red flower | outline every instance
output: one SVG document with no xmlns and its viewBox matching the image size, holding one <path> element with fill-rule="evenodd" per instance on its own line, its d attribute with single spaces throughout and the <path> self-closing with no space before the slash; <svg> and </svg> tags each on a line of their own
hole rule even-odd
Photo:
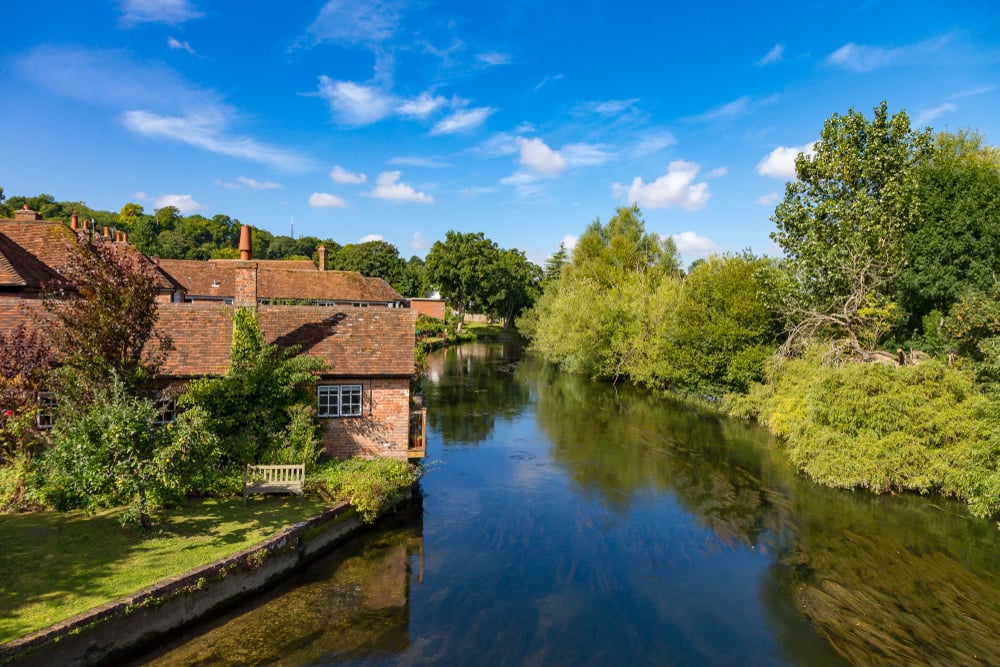
<svg viewBox="0 0 1000 667">
<path fill-rule="evenodd" d="M 13 410 L 9 409 L 8 409 L 4 412 L 4 416 L 9 418 L 9 417 L 13 416 Z"/>
</svg>

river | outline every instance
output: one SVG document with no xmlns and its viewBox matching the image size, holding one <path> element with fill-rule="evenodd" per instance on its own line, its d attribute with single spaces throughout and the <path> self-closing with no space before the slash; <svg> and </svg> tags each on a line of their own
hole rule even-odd
<svg viewBox="0 0 1000 667">
<path fill-rule="evenodd" d="M 140 664 L 169 665 L 263 664 L 300 665 L 933 665 L 1000 664 L 1000 531 L 994 522 L 970 518 L 962 505 L 935 497 L 869 495 L 818 487 L 793 471 L 763 428 L 700 412 L 629 387 L 599 384 L 558 372 L 508 346 L 476 344 L 433 353 L 426 385 L 428 412 L 428 472 L 421 481 L 422 501 L 353 539 L 278 588 L 213 621 L 196 626 L 139 660 Z"/>
</svg>

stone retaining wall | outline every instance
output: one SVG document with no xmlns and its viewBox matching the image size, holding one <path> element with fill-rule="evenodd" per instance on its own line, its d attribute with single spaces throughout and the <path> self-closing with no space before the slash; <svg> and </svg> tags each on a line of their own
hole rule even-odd
<svg viewBox="0 0 1000 667">
<path fill-rule="evenodd" d="M 118 601 L 101 606 L 40 631 L 0 646 L 0 665 L 81 666 L 102 664 L 134 651 L 185 625 L 231 606 L 240 600 L 274 583 L 327 551 L 335 543 L 364 525 L 349 505 L 343 504 L 283 530 L 263 543 L 142 590 Z"/>
</svg>

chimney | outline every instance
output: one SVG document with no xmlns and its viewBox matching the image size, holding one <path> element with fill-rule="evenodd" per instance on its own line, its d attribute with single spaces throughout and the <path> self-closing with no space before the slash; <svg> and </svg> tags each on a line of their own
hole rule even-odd
<svg viewBox="0 0 1000 667">
<path fill-rule="evenodd" d="M 318 253 L 319 262 L 319 271 L 326 271 L 327 251 L 324 245 L 319 245 L 317 249 Z"/>
<path fill-rule="evenodd" d="M 34 220 L 41 220 L 41 216 L 37 213 L 29 208 L 28 204 L 24 204 L 21 210 L 14 211 L 14 219 L 23 221 Z"/>
<path fill-rule="evenodd" d="M 70 226 L 72 230 L 77 231 L 78 229 L 78 214 L 75 208 L 72 212 Z"/>
<path fill-rule="evenodd" d="M 88 221 L 84 219 L 83 224 L 83 231 L 85 232 L 89 231 L 88 225 Z"/>
<path fill-rule="evenodd" d="M 106 239 L 110 239 L 110 232 L 109 228 L 110 227 L 104 226 L 102 236 Z"/>
<path fill-rule="evenodd" d="M 251 232 L 249 226 L 243 225 L 241 227 L 239 244 L 240 260 L 244 261 L 248 261 L 251 259 L 252 251 Z"/>
</svg>

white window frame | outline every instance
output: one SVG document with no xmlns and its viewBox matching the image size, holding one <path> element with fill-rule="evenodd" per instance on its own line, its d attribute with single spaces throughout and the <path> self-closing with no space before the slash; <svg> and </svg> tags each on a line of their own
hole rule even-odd
<svg viewBox="0 0 1000 667">
<path fill-rule="evenodd" d="M 37 412 L 35 418 L 36 427 L 40 429 L 49 429 L 53 428 L 55 420 L 53 412 L 56 405 L 56 396 L 54 392 L 48 391 L 41 391 L 36 393 Z"/>
<path fill-rule="evenodd" d="M 153 424 L 160 426 L 172 423 L 176 421 L 177 413 L 177 408 L 176 399 L 171 397 L 161 396 L 156 398 L 154 403 L 157 414 Z"/>
<path fill-rule="evenodd" d="M 339 385 L 326 384 L 317 386 L 317 416 L 323 418 L 358 417 L 363 416 L 363 384 L 347 384 Z"/>
</svg>

